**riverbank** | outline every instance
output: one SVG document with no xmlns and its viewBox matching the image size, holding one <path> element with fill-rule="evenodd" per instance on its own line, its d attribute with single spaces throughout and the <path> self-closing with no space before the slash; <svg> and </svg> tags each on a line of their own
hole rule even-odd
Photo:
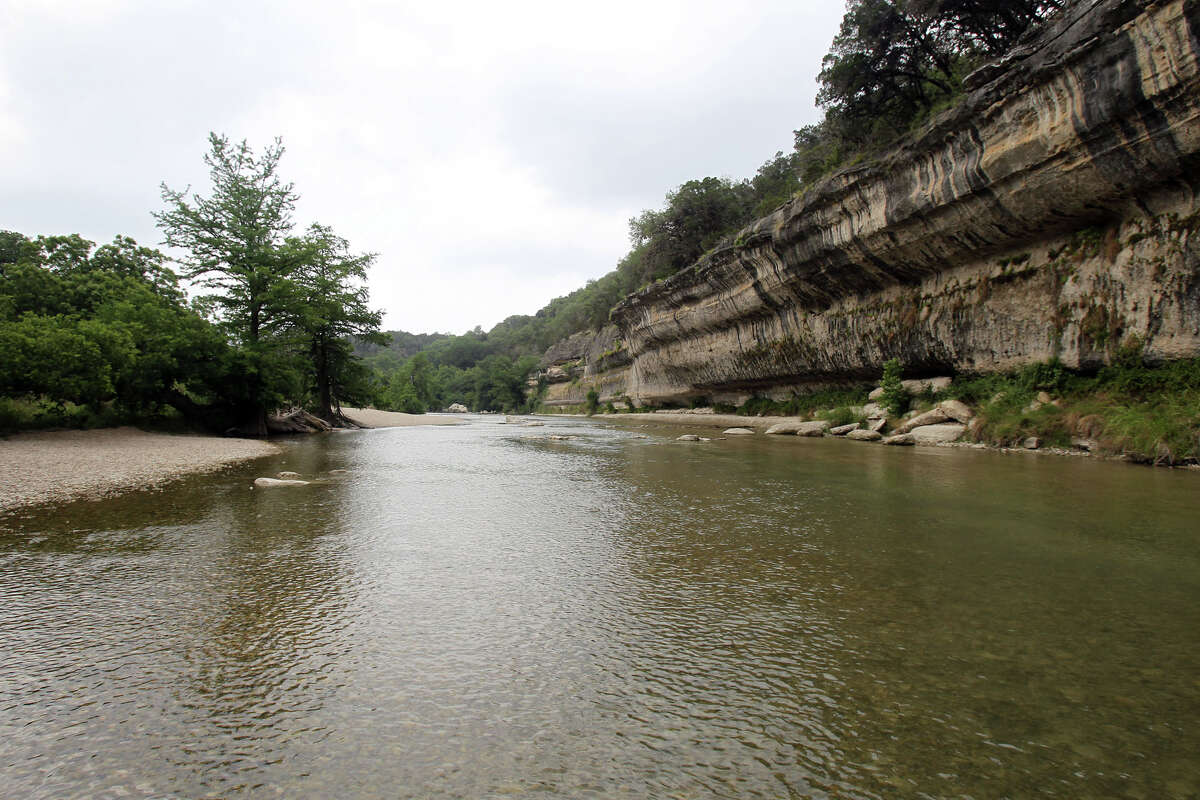
<svg viewBox="0 0 1200 800">
<path fill-rule="evenodd" d="M 21 433 L 0 441 L 0 513 L 26 506 L 100 498 L 134 490 L 155 488 L 186 475 L 218 471 L 231 465 L 277 453 L 278 447 L 265 441 L 221 437 L 151 433 L 128 427 L 110 429 Z"/>
<path fill-rule="evenodd" d="M 357 424 L 369 428 L 394 427 L 403 427 L 425 425 L 453 425 L 462 424 L 462 420 L 452 416 L 381 411 L 380 410 L 343 407 L 341 411 L 348 419 Z"/>
</svg>

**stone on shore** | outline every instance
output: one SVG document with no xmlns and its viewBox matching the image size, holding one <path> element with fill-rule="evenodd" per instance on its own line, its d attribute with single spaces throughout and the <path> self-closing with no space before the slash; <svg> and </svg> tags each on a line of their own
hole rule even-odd
<svg viewBox="0 0 1200 800">
<path fill-rule="evenodd" d="M 922 426 L 912 429 L 908 435 L 912 437 L 914 443 L 921 445 L 933 445 L 955 441 L 960 438 L 966 429 L 966 426 L 960 423 L 948 423 Z"/>
<path fill-rule="evenodd" d="M 728 428 L 722 432 L 726 435 L 754 435 L 754 431 L 752 429 L 741 427 L 736 427 L 732 428 Z"/>
<path fill-rule="evenodd" d="M 870 419 L 867 424 L 867 429 L 874 432 L 882 432 L 883 428 L 888 424 L 886 418 L 877 418 L 875 419 Z"/>
<path fill-rule="evenodd" d="M 309 481 L 288 479 L 281 479 L 261 477 L 254 480 L 254 486 L 262 488 L 305 486 L 309 485 Z"/>
<path fill-rule="evenodd" d="M 887 415 L 887 411 L 883 407 L 876 403 L 872 402 L 862 406 L 861 411 L 862 415 L 868 419 L 886 419 Z"/>
<path fill-rule="evenodd" d="M 823 420 L 804 422 L 796 431 L 796 435 L 800 436 L 813 437 L 821 436 L 830 428 L 830 422 Z"/>
<path fill-rule="evenodd" d="M 896 434 L 902 434 L 907 433 L 918 427 L 941 424 L 950 421 L 952 418 L 948 413 L 940 408 L 935 408 L 915 416 L 899 425 L 896 429 Z"/>
<path fill-rule="evenodd" d="M 910 446 L 915 444 L 914 438 L 908 432 L 887 437 L 882 440 L 882 444 L 893 446 Z"/>
<path fill-rule="evenodd" d="M 861 429 L 850 431 L 845 438 L 858 441 L 878 441 L 883 438 L 881 434 L 875 431 Z"/>
<path fill-rule="evenodd" d="M 1024 449 L 1035 450 L 1040 449 L 1042 442 L 1040 437 L 1034 436 L 1025 438 L 1022 444 Z"/>
<path fill-rule="evenodd" d="M 834 436 L 842 436 L 860 428 L 859 423 L 850 423 L 850 424 L 833 427 L 828 430 L 828 433 Z"/>
<path fill-rule="evenodd" d="M 458 403 L 452 403 L 447 409 L 448 412 L 453 413 L 468 413 L 469 409 L 465 405 Z"/>
<path fill-rule="evenodd" d="M 975 415 L 967 405 L 957 400 L 945 400 L 938 404 L 938 408 L 948 415 L 952 419 L 964 424 L 969 422 Z"/>
</svg>

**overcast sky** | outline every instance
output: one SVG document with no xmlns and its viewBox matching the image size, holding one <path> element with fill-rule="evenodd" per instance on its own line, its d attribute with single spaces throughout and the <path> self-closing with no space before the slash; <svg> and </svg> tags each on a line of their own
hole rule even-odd
<svg viewBox="0 0 1200 800">
<path fill-rule="evenodd" d="M 790 149 L 793 129 L 817 120 L 815 76 L 844 9 L 841 0 L 569 3 L 217 2 L 0 0 L 0 227 L 32 235 L 77 232 L 102 244 L 123 233 L 152 246 L 162 242 L 150 212 L 161 209 L 160 184 L 208 193 L 203 161 L 209 130 L 248 140 L 257 150 L 278 135 L 287 149 L 279 171 L 300 193 L 296 222 L 328 224 L 357 250 L 380 253 L 369 279 L 373 305 L 386 311 L 384 328 L 458 333 L 535 310 L 610 270 L 628 249 L 627 220 L 686 180 L 708 176 L 747 177 L 777 151 Z"/>
</svg>

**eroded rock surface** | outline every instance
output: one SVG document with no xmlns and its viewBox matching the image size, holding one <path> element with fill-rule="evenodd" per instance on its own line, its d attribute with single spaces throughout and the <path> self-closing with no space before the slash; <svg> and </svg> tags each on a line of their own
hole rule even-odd
<svg viewBox="0 0 1200 800">
<path fill-rule="evenodd" d="M 625 299 L 613 312 L 614 329 L 602 335 L 622 344 L 620 356 L 591 359 L 577 384 L 556 384 L 553 402 L 583 402 L 589 387 L 598 389 L 602 399 L 631 397 L 639 406 L 702 397 L 731 404 L 755 394 L 782 399 L 815 386 L 878 379 L 884 362 L 897 357 L 914 377 L 1008 369 L 1057 357 L 1070 368 L 1109 364 L 1121 343 L 1136 335 L 1150 361 L 1200 356 L 1200 123 L 1200 72 L 1197 61 L 1200 4 L 1178 0 L 1152 4 L 1130 0 L 1100 0 L 1076 5 L 1003 63 L 977 75 L 964 102 L 932 121 L 912 140 L 872 164 L 839 172 L 755 223 L 688 269 Z M 607 348 L 573 340 L 557 357 Z"/>
</svg>

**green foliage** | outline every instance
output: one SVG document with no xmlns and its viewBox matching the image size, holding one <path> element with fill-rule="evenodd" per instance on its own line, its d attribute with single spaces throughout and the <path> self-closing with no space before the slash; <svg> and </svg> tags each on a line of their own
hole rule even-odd
<svg viewBox="0 0 1200 800">
<path fill-rule="evenodd" d="M 885 363 L 880 386 L 883 390 L 880 400 L 883 407 L 894 416 L 899 416 L 906 411 L 911 400 L 909 393 L 904 387 L 901 381 L 901 374 L 902 368 L 898 359 L 893 358 Z"/>
<path fill-rule="evenodd" d="M 1200 458 L 1200 358 L 1157 365 L 1141 364 L 1141 342 L 1127 342 L 1123 358 L 1091 375 L 1072 371 L 1055 362 L 1031 365 L 1013 373 L 959 377 L 952 385 L 948 393 L 980 409 L 976 438 L 998 445 L 1018 445 L 1025 437 L 1038 436 L 1051 445 L 1068 446 L 1078 437 L 1096 440 L 1103 452 L 1128 454 L 1136 459 L 1166 464 L 1193 462 Z M 1056 398 L 1058 405 L 1033 403 L 1041 390 Z"/>
<path fill-rule="evenodd" d="M 1062 5 L 1061 0 L 1003 0 L 987 3 L 971 0 L 850 0 L 838 33 L 822 63 L 817 100 L 827 110 L 826 125 L 838 131 L 838 136 L 861 147 L 888 142 L 915 122 L 960 96 L 963 76 L 984 59 L 1004 54 L 1026 31 Z"/>
<path fill-rule="evenodd" d="M 21 426 L 91 424 L 95 419 L 120 418 L 158 414 L 176 391 L 204 392 L 221 383 L 221 366 L 228 361 L 229 349 L 220 333 L 184 304 L 175 274 L 165 267 L 163 255 L 122 237 L 93 251 L 93 244 L 76 235 L 30 239 L 13 232 L 4 232 L 0 284 L 0 394 L 18 407 L 40 409 L 21 417 Z"/>
<path fill-rule="evenodd" d="M 598 412 L 599 404 L 599 394 L 594 388 L 588 390 L 586 397 L 586 402 L 585 406 L 587 415 L 591 416 Z"/>
</svg>

